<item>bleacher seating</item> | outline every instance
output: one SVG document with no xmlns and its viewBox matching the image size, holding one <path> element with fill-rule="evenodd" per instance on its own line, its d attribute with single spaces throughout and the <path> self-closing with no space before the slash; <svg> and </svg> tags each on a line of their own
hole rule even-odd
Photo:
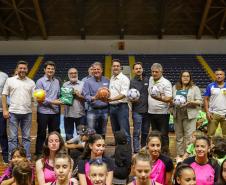
<svg viewBox="0 0 226 185">
<path fill-rule="evenodd" d="M 179 80 L 179 75 L 181 71 L 186 70 L 190 71 L 192 73 L 193 81 L 201 88 L 205 88 L 205 87 L 210 81 L 210 79 L 200 64 L 197 60 L 195 55 L 136 55 L 136 61 L 138 61 L 142 62 L 145 70 L 145 74 L 150 77 L 151 71 L 150 69 L 153 63 L 161 63 L 164 69 L 164 76 L 174 84 Z"/>
<path fill-rule="evenodd" d="M 12 76 L 16 67 L 18 61 L 23 60 L 27 61 L 29 66 L 28 65 L 29 69 L 30 70 L 34 63 L 37 57 L 36 55 L 0 55 L 0 70 L 6 73 L 10 76 Z"/>
<path fill-rule="evenodd" d="M 38 72 L 35 77 L 35 81 L 41 77 L 44 73 L 43 69 L 44 67 L 44 62 L 50 60 L 55 62 L 56 66 L 56 77 L 57 77 L 63 82 L 67 80 L 67 72 L 69 68 L 74 67 L 78 69 L 79 75 L 79 79 L 81 79 L 86 76 L 88 75 L 88 69 L 91 65 L 92 63 L 97 62 L 97 61 L 102 63 L 104 68 L 104 64 L 105 56 L 103 55 L 45 55 L 44 60 L 44 61 L 40 67 L 39 71 Z"/>
<path fill-rule="evenodd" d="M 224 70 L 225 72 L 226 70 L 226 55 L 216 55 L 218 54 L 214 55 L 213 54 L 211 55 L 202 55 L 204 59 L 205 59 L 208 64 L 212 69 L 214 71 L 218 68 L 220 68 Z"/>
</svg>

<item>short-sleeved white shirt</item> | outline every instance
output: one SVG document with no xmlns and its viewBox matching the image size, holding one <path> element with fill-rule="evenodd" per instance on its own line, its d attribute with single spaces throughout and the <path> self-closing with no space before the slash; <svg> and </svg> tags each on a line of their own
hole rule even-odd
<svg viewBox="0 0 226 185">
<path fill-rule="evenodd" d="M 2 94 L 7 95 L 5 96 L 10 96 L 10 101 L 9 112 L 17 114 L 24 114 L 31 113 L 32 111 L 32 94 L 35 88 L 35 84 L 34 81 L 27 77 L 23 78 L 25 79 L 20 79 L 16 74 L 16 76 L 8 78 L 4 86 Z"/>
<path fill-rule="evenodd" d="M 169 104 L 161 101 L 156 100 L 151 97 L 151 90 L 154 85 L 157 86 L 160 91 L 161 96 L 172 97 L 172 86 L 171 82 L 163 77 L 161 77 L 158 81 L 154 81 L 153 77 L 150 77 L 149 81 L 149 85 L 148 92 L 149 90 L 148 103 L 148 112 L 152 114 L 168 114 Z"/>
<path fill-rule="evenodd" d="M 116 76 L 112 76 L 110 80 L 109 91 L 110 89 L 110 98 L 113 98 L 119 95 L 119 94 L 123 94 L 123 95 L 127 96 L 128 90 L 129 90 L 130 82 L 129 78 L 126 76 L 121 72 L 122 73 L 120 73 Z M 123 98 L 123 99 L 111 102 L 110 103 L 110 104 L 127 103 L 127 98 Z"/>
</svg>

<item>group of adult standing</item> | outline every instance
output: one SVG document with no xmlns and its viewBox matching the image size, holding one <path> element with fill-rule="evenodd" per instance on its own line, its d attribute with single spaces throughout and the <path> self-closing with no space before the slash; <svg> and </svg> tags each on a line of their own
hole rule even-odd
<svg viewBox="0 0 226 185">
<path fill-rule="evenodd" d="M 190 141 L 192 132 L 196 130 L 196 117 L 202 103 L 202 98 L 200 90 L 193 82 L 191 73 L 185 70 L 181 72 L 178 82 L 173 87 L 170 81 L 163 77 L 163 66 L 158 63 L 154 63 L 151 67 L 151 77 L 147 78 L 144 74 L 142 63 L 138 62 L 133 65 L 134 78 L 130 79 L 122 73 L 120 60 L 112 59 L 112 75 L 110 80 L 103 76 L 103 68 L 101 62 L 95 62 L 89 69 L 89 75 L 80 81 L 78 77 L 78 70 L 75 68 L 69 68 L 68 73 L 69 81 L 65 82 L 62 86 L 74 89 L 74 100 L 72 106 L 64 105 L 64 123 L 67 140 L 72 139 L 74 132 L 74 128 L 81 124 L 87 124 L 89 128 L 94 128 L 97 133 L 105 137 L 106 133 L 107 123 L 109 114 L 113 133 L 124 129 L 129 145 L 131 141 L 129 115 L 129 108 L 128 103 L 132 104 L 132 116 L 134 128 L 133 133 L 133 150 L 135 154 L 145 145 L 150 128 L 160 131 L 162 135 L 162 149 L 164 153 L 169 153 L 169 143 L 168 128 L 170 113 L 170 108 L 173 107 L 173 112 L 176 136 L 177 151 L 177 155 L 182 156 L 184 153 L 187 145 Z M 46 128 L 50 132 L 55 131 L 60 132 L 60 107 L 63 103 L 59 100 L 60 94 L 61 83 L 55 76 L 56 67 L 54 62 L 48 60 L 44 65 L 44 76 L 39 79 L 36 83 L 27 77 L 28 67 L 28 63 L 24 61 L 19 61 L 16 68 L 16 75 L 10 78 L 4 73 L 0 71 L 0 88 L 1 92 L 0 121 L 0 138 L 3 160 L 8 163 L 8 157 L 11 153 L 18 145 L 18 129 L 21 128 L 22 134 L 22 143 L 27 153 L 28 158 L 31 158 L 30 149 L 30 132 L 32 120 L 32 96 L 34 89 L 44 89 L 46 93 L 46 97 L 44 102 L 38 104 L 37 111 L 37 137 L 35 151 L 36 155 L 40 155 L 46 138 Z M 219 123 L 221 124 L 223 136 L 226 136 L 226 94 L 225 73 L 220 69 L 215 70 L 216 81 L 208 85 L 204 94 L 204 107 L 209 121 L 208 128 L 208 135 L 213 136 Z M 110 98 L 105 101 L 98 100 L 97 92 L 100 87 L 105 87 L 109 88 L 110 94 Z M 136 88 L 140 93 L 140 97 L 138 101 L 129 102 L 127 98 L 127 93 L 130 88 Z M 173 100 L 176 95 L 183 95 L 187 101 L 183 106 L 174 106 Z M 9 119 L 9 125 L 8 139 L 6 133 L 6 119 Z"/>
</svg>

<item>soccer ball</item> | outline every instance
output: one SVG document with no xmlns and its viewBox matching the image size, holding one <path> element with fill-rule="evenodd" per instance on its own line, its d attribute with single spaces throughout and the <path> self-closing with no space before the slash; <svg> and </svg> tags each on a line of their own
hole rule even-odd
<svg viewBox="0 0 226 185">
<path fill-rule="evenodd" d="M 34 91 L 33 94 L 34 99 L 38 102 L 41 103 L 45 101 L 46 94 L 45 90 L 41 89 L 38 89 Z"/>
<path fill-rule="evenodd" d="M 160 96 L 160 90 L 158 86 L 154 85 L 155 86 L 151 87 L 150 94 L 151 96 L 158 97 Z"/>
<path fill-rule="evenodd" d="M 140 97 L 140 93 L 137 89 L 133 88 L 131 88 L 128 92 L 127 96 L 129 100 L 138 100 Z"/>
<path fill-rule="evenodd" d="M 182 95 L 176 95 L 173 101 L 174 103 L 175 104 L 173 105 L 180 106 L 186 103 L 186 98 Z"/>
</svg>

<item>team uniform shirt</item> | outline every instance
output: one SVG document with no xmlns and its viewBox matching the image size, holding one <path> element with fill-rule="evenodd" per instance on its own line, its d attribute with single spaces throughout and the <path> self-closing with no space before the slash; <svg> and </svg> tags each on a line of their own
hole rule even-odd
<svg viewBox="0 0 226 185">
<path fill-rule="evenodd" d="M 0 72 L 0 112 L 2 112 L 2 93 L 4 85 L 8 77 L 8 75 L 6 73 Z"/>
<path fill-rule="evenodd" d="M 55 175 L 54 167 L 49 164 L 49 160 L 47 158 L 44 163 L 44 166 L 43 171 L 44 175 L 45 183 L 47 183 L 56 181 L 56 173 Z"/>
<path fill-rule="evenodd" d="M 27 114 L 32 112 L 32 95 L 35 88 L 35 84 L 34 81 L 27 77 L 23 78 L 25 79 L 20 79 L 18 75 L 16 75 L 16 76 L 8 78 L 5 83 L 2 94 L 7 95 L 5 96 L 10 96 L 10 102 L 9 111 L 10 113 L 19 114 Z"/>
<path fill-rule="evenodd" d="M 159 89 L 161 96 L 172 97 L 172 86 L 171 82 L 163 77 L 161 77 L 158 81 L 154 81 L 153 77 L 150 77 L 149 81 L 149 85 L 148 90 L 149 90 L 148 103 L 148 112 L 152 114 L 168 114 L 168 112 L 169 104 L 161 101 L 155 100 L 155 99 L 151 97 L 151 92 L 153 88 L 153 86 L 157 86 L 158 90 Z"/>
<path fill-rule="evenodd" d="M 150 179 L 151 179 L 161 184 L 165 184 L 166 173 L 169 172 L 171 172 L 173 169 L 173 163 L 172 159 L 171 159 L 168 157 L 164 155 L 160 154 L 159 158 L 153 163 L 152 168 L 150 175 Z"/>
<path fill-rule="evenodd" d="M 110 80 L 109 91 L 110 89 L 110 98 L 113 98 L 119 95 L 120 94 L 127 96 L 128 90 L 129 90 L 130 82 L 130 81 L 127 76 L 125 76 L 122 72 L 120 73 L 116 76 L 113 75 Z M 123 103 L 127 103 L 127 99 L 126 97 L 120 100 L 110 102 L 110 104 L 116 104 Z"/>
<path fill-rule="evenodd" d="M 135 76 L 130 82 L 130 89 L 133 88 L 137 89 L 140 93 L 140 97 L 138 101 L 133 103 L 132 104 L 132 111 L 140 113 L 147 113 L 148 109 L 148 82 L 149 84 L 148 78 L 144 77 L 141 79 Z"/>
<path fill-rule="evenodd" d="M 85 104 L 75 98 L 73 101 L 73 105 L 71 106 L 69 106 L 65 105 L 64 108 L 64 115 L 65 117 L 78 118 L 83 117 L 81 116 L 85 115 L 84 105 Z M 77 91 L 81 94 L 82 92 L 83 87 L 84 83 L 84 82 L 78 80 L 78 81 L 74 83 L 74 84 L 69 81 L 64 83 L 63 86 L 63 87 L 72 88 Z"/>
<path fill-rule="evenodd" d="M 205 164 L 198 164 L 195 160 L 195 156 L 191 157 L 190 157 L 184 160 L 184 164 L 185 163 L 189 165 L 194 169 L 196 177 L 196 185 L 214 185 L 214 184 L 217 180 L 219 173 L 220 166 L 219 165 L 216 161 L 210 160 Z"/>
<path fill-rule="evenodd" d="M 213 82 L 208 85 L 204 94 L 204 96 L 210 97 L 209 98 L 209 112 L 217 114 L 224 116 L 226 113 L 226 83 L 224 83 L 224 85 L 221 89 L 216 82 Z"/>
<path fill-rule="evenodd" d="M 91 183 L 89 176 L 90 168 L 89 160 L 80 160 L 78 164 L 78 173 L 83 174 L 87 177 L 86 178 L 87 185 L 92 185 L 92 181 Z M 103 157 L 102 160 L 103 158 L 103 162 L 105 162 L 107 166 L 108 172 L 113 171 L 114 169 L 114 164 L 113 160 L 107 157 Z"/>
</svg>

